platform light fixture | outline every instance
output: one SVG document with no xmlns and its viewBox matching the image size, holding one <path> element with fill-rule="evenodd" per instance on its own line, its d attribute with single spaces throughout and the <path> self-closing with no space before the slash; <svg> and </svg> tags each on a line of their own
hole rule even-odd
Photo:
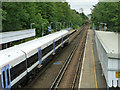
<svg viewBox="0 0 120 90">
<path fill-rule="evenodd" d="M 32 29 L 32 25 L 36 24 L 35 23 L 31 23 L 30 26 L 31 30 Z"/>
</svg>

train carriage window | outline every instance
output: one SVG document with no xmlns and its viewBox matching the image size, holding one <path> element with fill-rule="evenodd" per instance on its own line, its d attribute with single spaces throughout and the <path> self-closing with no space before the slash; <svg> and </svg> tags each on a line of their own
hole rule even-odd
<svg viewBox="0 0 120 90">
<path fill-rule="evenodd" d="M 67 39 L 66 38 L 66 36 L 64 36 L 63 40 Z"/>
<path fill-rule="evenodd" d="M 55 48 L 58 44 L 58 41 L 55 42 Z"/>
<path fill-rule="evenodd" d="M 9 70 L 7 68 L 7 84 L 9 85 L 10 84 L 9 75 Z"/>
<path fill-rule="evenodd" d="M 11 77 L 11 82 L 13 80 L 21 74 L 26 70 L 26 60 L 22 62 L 14 67 L 10 69 Z"/>
<path fill-rule="evenodd" d="M 59 41 L 59 45 L 61 42 L 61 38 Z"/>
<path fill-rule="evenodd" d="M 27 67 L 29 68 L 30 67 L 35 63 L 38 61 L 38 53 L 35 54 L 27 59 L 28 65 Z"/>
<path fill-rule="evenodd" d="M 48 53 L 53 49 L 53 44 L 50 45 L 42 50 L 42 57 L 46 55 Z"/>
<path fill-rule="evenodd" d="M 46 49 L 45 47 L 42 51 L 42 57 L 46 55 Z"/>
<path fill-rule="evenodd" d="M 59 39 L 59 40 L 55 42 L 55 46 L 57 46 L 61 43 L 61 39 Z"/>
<path fill-rule="evenodd" d="M 6 87 L 5 78 L 5 71 L 3 71 L 3 79 L 4 89 Z"/>
<path fill-rule="evenodd" d="M 52 49 L 52 45 L 49 45 L 47 49 L 47 53 L 51 51 Z"/>
<path fill-rule="evenodd" d="M 68 36 L 67 35 L 62 39 L 65 40 L 66 40 Z"/>
</svg>

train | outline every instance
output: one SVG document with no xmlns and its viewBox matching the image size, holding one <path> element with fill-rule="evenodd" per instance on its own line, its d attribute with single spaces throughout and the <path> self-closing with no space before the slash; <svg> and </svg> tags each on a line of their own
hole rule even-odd
<svg viewBox="0 0 120 90">
<path fill-rule="evenodd" d="M 31 76 L 33 72 L 36 72 L 36 74 L 38 69 L 38 72 L 43 65 L 51 59 L 53 55 L 55 55 L 57 50 L 65 45 L 69 43 L 69 32 L 66 30 L 62 30 L 57 32 L 38 38 L 37 38 L 33 40 L 17 45 L 14 46 L 0 51 L 0 90 L 8 88 L 19 88 L 17 87 Z"/>
</svg>

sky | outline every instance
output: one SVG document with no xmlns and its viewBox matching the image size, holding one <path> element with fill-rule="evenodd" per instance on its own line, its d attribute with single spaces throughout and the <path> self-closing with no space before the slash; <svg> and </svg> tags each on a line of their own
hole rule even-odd
<svg viewBox="0 0 120 90">
<path fill-rule="evenodd" d="M 70 5 L 72 10 L 73 9 L 74 9 L 79 12 L 83 12 L 80 10 L 80 8 L 83 8 L 83 11 L 86 15 L 87 15 L 91 13 L 91 9 L 89 8 L 93 8 L 93 5 L 97 4 L 99 0 L 66 0 Z"/>
</svg>

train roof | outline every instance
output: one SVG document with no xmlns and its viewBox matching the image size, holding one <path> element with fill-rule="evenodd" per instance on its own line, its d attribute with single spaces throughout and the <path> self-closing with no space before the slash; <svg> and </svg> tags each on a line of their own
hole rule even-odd
<svg viewBox="0 0 120 90">
<path fill-rule="evenodd" d="M 20 57 L 24 57 L 25 53 L 27 54 L 32 53 L 33 50 L 33 53 L 35 49 L 36 50 L 38 51 L 38 47 L 39 48 L 43 46 L 47 43 L 54 40 L 67 34 L 68 34 L 68 31 L 66 30 L 62 30 L 60 31 L 59 31 L 55 33 L 47 35 L 43 37 L 38 38 L 24 43 L 17 45 L 14 46 L 0 51 L 0 68 L 8 63 L 12 62 L 18 58 Z"/>
<path fill-rule="evenodd" d="M 96 31 L 96 34 L 99 40 L 106 52 L 108 57 L 113 58 L 120 58 L 119 44 L 118 42 L 120 41 L 118 41 L 120 37 L 120 34 L 116 33 L 116 32 L 102 31 Z"/>
<path fill-rule="evenodd" d="M 18 45 L 20 46 L 17 47 L 27 53 L 31 52 L 31 50 L 34 50 L 40 48 L 42 46 L 43 46 L 49 42 L 50 42 L 62 36 L 63 35 L 67 34 L 69 32 L 65 30 L 61 30 L 61 31 L 51 34 L 45 36 L 31 41 Z"/>
<path fill-rule="evenodd" d="M 13 63 L 11 62 L 16 61 L 20 58 L 24 58 L 25 60 L 25 56 L 23 52 L 19 50 L 13 50 L 15 51 L 11 51 L 10 53 L 5 52 L 5 53 L 0 52 L 0 68 L 1 68 L 9 64 L 9 63 Z"/>
</svg>

